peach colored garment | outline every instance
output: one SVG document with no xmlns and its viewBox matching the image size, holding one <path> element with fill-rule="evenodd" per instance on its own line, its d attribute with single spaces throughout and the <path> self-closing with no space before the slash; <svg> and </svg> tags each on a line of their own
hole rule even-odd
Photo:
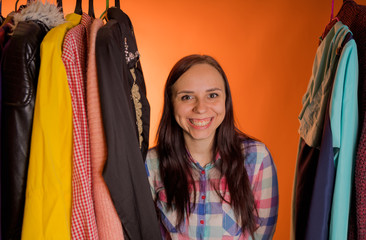
<svg viewBox="0 0 366 240">
<path fill-rule="evenodd" d="M 90 37 L 90 46 L 88 59 L 87 80 L 87 107 L 90 137 L 91 160 L 92 166 L 92 183 L 98 232 L 100 240 L 117 240 L 124 239 L 122 226 L 110 196 L 109 191 L 104 181 L 102 174 L 103 169 L 107 156 L 106 141 L 103 127 L 98 86 L 96 65 L 95 52 L 95 48 L 97 32 L 103 25 L 103 21 L 99 19 L 95 19 L 91 26 Z"/>
</svg>

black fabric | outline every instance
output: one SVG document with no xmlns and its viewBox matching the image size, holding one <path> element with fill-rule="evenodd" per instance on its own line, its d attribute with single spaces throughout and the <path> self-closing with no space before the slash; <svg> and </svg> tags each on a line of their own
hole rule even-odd
<svg viewBox="0 0 366 240">
<path fill-rule="evenodd" d="M 317 169 L 309 212 L 309 214 L 305 239 L 310 240 L 328 240 L 330 216 L 333 195 L 335 175 L 334 157 L 332 136 L 329 113 L 329 99 L 328 102 L 325 115 L 321 145 Z"/>
<path fill-rule="evenodd" d="M 144 161 L 148 147 L 148 138 L 150 115 L 150 108 L 146 96 L 146 90 L 140 63 L 138 57 L 128 61 L 126 57 L 136 53 L 137 47 L 131 22 L 128 16 L 119 9 L 111 7 L 108 11 L 108 23 L 98 31 L 96 42 L 96 53 L 97 69 L 103 122 L 106 138 L 108 156 L 103 172 L 103 176 L 108 187 L 115 207 L 123 226 L 125 238 L 134 240 L 145 239 L 161 239 L 160 229 L 145 169 Z M 131 66 L 136 71 L 137 83 L 140 89 L 142 109 L 143 133 L 144 141 L 141 151 L 139 145 L 135 109 L 131 94 L 131 88 L 134 80 L 130 72 Z"/>
<path fill-rule="evenodd" d="M 295 188 L 296 192 L 295 201 L 295 224 L 296 228 L 295 233 L 295 240 L 301 240 L 305 239 L 307 226 L 307 222 L 309 214 L 310 206 L 313 190 L 319 156 L 319 150 L 315 148 L 309 147 L 301 137 L 300 139 L 300 145 L 298 155 L 298 160 L 296 172 L 296 177 Z"/>
<path fill-rule="evenodd" d="M 2 94 L 1 149 L 1 168 L 2 196 L 1 207 L 2 211 L 1 218 L 3 239 L 20 239 L 21 233 L 24 210 L 26 184 L 28 168 L 33 115 L 40 62 L 40 44 L 49 29 L 43 23 L 36 21 L 19 22 L 3 51 L 1 66 L 2 76 Z"/>
<path fill-rule="evenodd" d="M 0 27 L 0 59 L 1 60 L 2 52 L 4 47 L 8 40 L 8 34 L 10 31 L 10 24 L 8 23 Z M 1 213 L 1 185 L 2 187 L 1 181 L 2 177 L 1 176 L 1 169 L 0 172 L 0 240 L 2 240 L 2 232 Z M 1 126 L 1 122 L 2 106 L 1 102 L 2 100 L 2 93 L 1 89 L 2 85 L 1 69 L 0 72 L 0 126 Z M 0 140 L 0 163 L 2 162 L 1 157 L 1 137 Z M 0 135 L 1 133 L 1 127 L 0 128 Z M 0 60 L 0 65 L 1 63 L 2 62 Z"/>
</svg>

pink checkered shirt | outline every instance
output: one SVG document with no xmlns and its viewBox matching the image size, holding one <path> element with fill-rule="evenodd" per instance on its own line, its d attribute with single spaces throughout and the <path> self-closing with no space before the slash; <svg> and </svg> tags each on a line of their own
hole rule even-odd
<svg viewBox="0 0 366 240">
<path fill-rule="evenodd" d="M 89 136 L 86 111 L 86 81 L 86 55 L 89 36 L 88 31 L 91 24 L 91 19 L 87 14 L 83 13 L 80 24 L 68 31 L 64 40 L 62 57 L 66 70 L 72 100 L 73 118 L 73 161 L 72 184 L 72 220 L 71 218 L 72 227 L 71 231 L 72 239 L 98 239 L 98 235 L 92 195 L 91 176 L 91 166 L 89 142 Z"/>
</svg>

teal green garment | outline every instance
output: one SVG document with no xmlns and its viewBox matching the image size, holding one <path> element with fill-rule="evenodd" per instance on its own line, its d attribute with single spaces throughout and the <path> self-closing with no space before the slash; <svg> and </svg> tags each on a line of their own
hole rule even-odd
<svg viewBox="0 0 366 240">
<path fill-rule="evenodd" d="M 354 164 L 356 151 L 356 147 L 358 123 L 358 103 L 357 99 L 358 81 L 358 60 L 356 42 L 352 38 L 345 46 L 342 52 L 338 65 L 337 71 L 334 82 L 330 106 L 330 120 L 332 135 L 335 168 L 336 168 L 335 182 L 331 213 L 331 219 L 329 233 L 329 240 L 338 239 L 347 240 L 349 211 L 350 207 L 351 192 L 354 173 Z M 337 24 L 342 25 L 339 21 Z"/>
<path fill-rule="evenodd" d="M 330 96 L 333 79 L 332 79 L 332 74 L 337 67 L 335 59 L 337 54 L 337 50 L 341 45 L 346 35 L 350 32 L 347 26 L 343 25 L 340 21 L 333 26 L 333 27 L 318 47 L 313 64 L 312 74 L 310 78 L 307 90 L 302 100 L 303 107 L 299 115 L 300 125 L 299 131 L 300 137 L 304 139 L 305 142 L 308 146 L 318 148 L 320 147 L 324 118 L 328 100 Z"/>
</svg>

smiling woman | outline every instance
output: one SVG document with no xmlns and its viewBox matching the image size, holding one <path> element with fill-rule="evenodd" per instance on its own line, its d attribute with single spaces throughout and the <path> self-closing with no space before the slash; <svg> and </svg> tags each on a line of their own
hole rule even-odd
<svg viewBox="0 0 366 240">
<path fill-rule="evenodd" d="M 196 64 L 187 70 L 172 87 L 172 99 L 175 119 L 180 127 L 183 129 L 183 135 L 187 146 L 200 146 L 211 145 L 213 142 L 216 129 L 222 122 L 225 116 L 225 100 L 226 96 L 225 91 L 225 87 L 223 78 L 220 74 L 212 65 L 202 63 L 204 64 Z M 212 156 L 199 156 L 195 155 L 194 157 L 203 167 L 212 160 Z"/>
<path fill-rule="evenodd" d="M 265 145 L 248 137 L 235 127 L 232 101 L 229 85 L 225 73 L 216 60 L 209 56 L 203 55 L 190 55 L 179 60 L 169 74 L 165 87 L 163 113 L 159 124 L 157 146 L 149 151 L 146 162 L 146 166 L 153 197 L 159 213 L 163 238 L 168 239 L 234 239 L 271 239 L 274 233 L 277 220 L 278 208 L 278 187 L 276 169 L 271 156 Z"/>
</svg>

